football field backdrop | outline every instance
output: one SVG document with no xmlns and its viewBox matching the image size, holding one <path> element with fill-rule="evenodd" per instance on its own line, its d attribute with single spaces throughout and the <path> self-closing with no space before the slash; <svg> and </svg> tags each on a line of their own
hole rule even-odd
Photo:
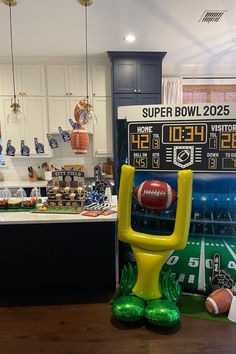
<svg viewBox="0 0 236 354">
<path fill-rule="evenodd" d="M 163 270 L 170 270 L 179 280 L 183 291 L 193 293 L 203 294 L 205 295 L 211 293 L 210 283 L 212 272 L 212 261 L 215 252 L 221 253 L 221 268 L 229 271 L 236 281 L 236 193 L 234 193 L 234 175 L 224 175 L 220 174 L 212 180 L 210 173 L 204 182 L 202 174 L 201 179 L 196 181 L 199 176 L 195 174 L 194 184 L 194 188 L 190 229 L 188 241 L 185 249 L 171 252 L 164 265 Z M 170 208 L 160 212 L 143 209 L 133 198 L 132 211 L 132 227 L 136 230 L 147 233 L 159 235 L 167 235 L 172 233 L 175 221 L 176 204 Z M 136 262 L 129 245 L 121 244 L 120 251 L 120 255 L 121 267 L 128 262 Z M 161 176 L 161 180 L 165 180 L 168 183 L 177 191 L 176 181 L 173 176 Z M 137 174 L 134 189 L 140 182 L 140 177 L 145 178 L 144 174 Z M 217 193 L 212 191 L 218 189 Z M 208 192 L 201 191 L 208 189 Z"/>
<path fill-rule="evenodd" d="M 192 293 L 207 294 L 211 292 L 210 285 L 214 253 L 219 253 L 221 257 L 221 268 L 230 273 L 236 282 L 236 123 L 236 103 L 231 103 L 226 105 L 216 104 L 134 106 L 118 107 L 117 136 L 117 158 L 115 173 L 119 178 L 121 166 L 128 163 L 136 168 L 133 189 L 146 180 L 159 180 L 168 183 L 178 195 L 177 180 L 178 171 L 184 169 L 193 169 L 193 187 L 191 220 L 188 241 L 185 249 L 171 252 L 164 265 L 164 270 L 170 270 L 178 278 L 183 290 Z M 176 203 L 168 209 L 160 212 L 144 209 L 133 197 L 131 223 L 133 229 L 140 232 L 156 235 L 170 235 L 173 231 L 175 221 Z M 134 256 L 129 245 L 120 243 L 120 269 L 129 262 L 135 262 Z"/>
</svg>

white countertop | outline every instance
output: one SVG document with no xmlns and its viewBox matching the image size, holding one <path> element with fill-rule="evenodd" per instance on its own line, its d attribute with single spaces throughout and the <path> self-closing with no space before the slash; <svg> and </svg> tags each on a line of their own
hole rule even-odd
<svg viewBox="0 0 236 354">
<path fill-rule="evenodd" d="M 117 213 L 110 215 L 106 216 L 100 215 L 96 217 L 83 216 L 79 214 L 78 215 L 74 214 L 48 214 L 28 212 L 0 212 L 0 225 L 7 224 L 27 224 L 50 223 L 70 223 L 93 222 L 109 222 L 113 221 L 113 222 L 117 220 Z"/>
<path fill-rule="evenodd" d="M 27 188 L 33 188 L 34 186 L 41 187 L 46 187 L 48 181 L 41 181 L 31 182 L 27 180 L 25 181 L 21 181 L 17 180 L 19 181 L 0 181 L 0 188 L 6 188 L 4 187 L 13 188 L 20 188 L 18 187 Z"/>
</svg>

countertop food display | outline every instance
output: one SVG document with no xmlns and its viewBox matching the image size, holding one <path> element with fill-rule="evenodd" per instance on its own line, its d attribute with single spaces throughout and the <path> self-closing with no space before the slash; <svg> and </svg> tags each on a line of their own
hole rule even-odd
<svg viewBox="0 0 236 354">
<path fill-rule="evenodd" d="M 29 212 L 33 209 L 24 209 L 22 208 L 21 212 L 13 212 L 14 209 L 5 210 L 3 213 L 0 208 L 0 224 L 30 224 L 53 223 L 69 223 L 104 222 L 115 222 L 117 219 L 117 211 L 115 204 L 111 206 L 111 210 L 116 212 L 110 214 L 105 212 L 97 217 L 93 217 L 80 214 L 67 214 L 39 213 Z M 41 199 L 46 199 L 45 197 Z M 84 212 L 87 213 L 87 211 Z"/>
</svg>

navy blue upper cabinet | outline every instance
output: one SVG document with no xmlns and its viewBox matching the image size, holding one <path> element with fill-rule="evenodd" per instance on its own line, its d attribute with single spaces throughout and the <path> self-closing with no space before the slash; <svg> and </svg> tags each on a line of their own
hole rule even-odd
<svg viewBox="0 0 236 354">
<path fill-rule="evenodd" d="M 160 60 L 139 60 L 138 64 L 137 65 L 137 81 L 138 93 L 144 94 L 157 93 L 161 94 L 161 82 L 162 74 L 161 76 L 162 68 L 162 64 Z"/>
<path fill-rule="evenodd" d="M 147 94 L 161 94 L 162 63 L 162 60 L 166 53 L 167 52 L 108 52 L 108 55 L 111 60 L 113 64 L 113 93 L 124 93 Z"/>
<path fill-rule="evenodd" d="M 114 78 L 113 81 L 113 93 L 134 93 L 137 86 L 136 71 L 136 61 L 134 60 L 128 60 L 122 59 L 124 60 L 116 60 L 113 67 Z"/>
</svg>

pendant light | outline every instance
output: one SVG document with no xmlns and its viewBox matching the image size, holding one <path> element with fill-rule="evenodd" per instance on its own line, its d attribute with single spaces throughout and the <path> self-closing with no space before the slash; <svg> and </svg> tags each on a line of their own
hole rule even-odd
<svg viewBox="0 0 236 354">
<path fill-rule="evenodd" d="M 8 115 L 7 118 L 7 123 L 9 124 L 13 123 L 16 124 L 21 123 L 25 123 L 25 118 L 24 113 L 20 112 L 20 108 L 19 101 L 16 96 L 15 79 L 14 57 L 13 52 L 13 44 L 12 23 L 12 7 L 16 6 L 17 2 L 16 0 L 3 0 L 3 3 L 9 6 L 10 29 L 10 34 L 11 54 L 11 61 L 12 71 L 13 91 L 13 96 L 11 100 L 11 111 Z"/>
<path fill-rule="evenodd" d="M 92 5 L 92 0 L 79 0 L 79 3 L 83 6 L 85 6 L 85 34 L 86 54 L 86 95 L 87 93 L 86 99 L 84 99 L 82 103 L 83 107 L 82 111 L 80 115 L 80 119 L 79 122 L 82 126 L 88 124 L 86 123 L 91 123 L 95 124 L 97 122 L 97 118 L 92 106 L 89 101 L 88 90 L 88 39 L 88 18 L 87 7 L 91 5 Z"/>
</svg>

